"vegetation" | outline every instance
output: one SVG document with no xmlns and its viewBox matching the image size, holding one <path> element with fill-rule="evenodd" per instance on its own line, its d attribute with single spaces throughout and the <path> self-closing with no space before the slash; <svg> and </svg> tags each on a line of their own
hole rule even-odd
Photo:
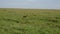
<svg viewBox="0 0 60 34">
<path fill-rule="evenodd" d="M 0 8 L 0 34 L 60 34 L 60 10 L 56 10 L 44 9 L 12 9 L 4 8 Z"/>
</svg>

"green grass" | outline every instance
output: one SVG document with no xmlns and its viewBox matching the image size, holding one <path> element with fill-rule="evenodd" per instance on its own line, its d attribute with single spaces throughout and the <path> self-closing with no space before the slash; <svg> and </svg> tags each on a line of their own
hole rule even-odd
<svg viewBox="0 0 60 34">
<path fill-rule="evenodd" d="M 42 9 L 10 9 L 0 8 L 0 34 L 60 34 L 60 10 L 56 10 Z"/>
</svg>

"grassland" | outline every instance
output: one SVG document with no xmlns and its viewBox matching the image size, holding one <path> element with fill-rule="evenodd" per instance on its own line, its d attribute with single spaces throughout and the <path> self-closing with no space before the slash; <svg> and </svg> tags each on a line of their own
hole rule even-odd
<svg viewBox="0 0 60 34">
<path fill-rule="evenodd" d="M 5 9 L 1 8 L 0 9 L 0 34 L 60 34 L 60 10 L 54 10 L 40 9 L 7 9 L 3 8 Z"/>
</svg>

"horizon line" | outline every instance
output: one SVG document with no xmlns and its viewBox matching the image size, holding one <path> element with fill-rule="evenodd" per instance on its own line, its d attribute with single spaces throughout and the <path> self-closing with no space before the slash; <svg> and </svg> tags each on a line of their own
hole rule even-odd
<svg viewBox="0 0 60 34">
<path fill-rule="evenodd" d="M 60 10 L 60 9 L 56 8 L 5 8 L 7 9 L 49 9 Z M 0 8 L 0 9 L 4 9 L 4 8 Z"/>
</svg>

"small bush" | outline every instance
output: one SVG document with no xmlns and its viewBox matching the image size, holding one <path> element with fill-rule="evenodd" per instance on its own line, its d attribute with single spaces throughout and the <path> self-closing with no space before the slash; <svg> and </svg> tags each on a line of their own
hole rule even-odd
<svg viewBox="0 0 60 34">
<path fill-rule="evenodd" d="M 60 17 L 55 17 L 56 19 L 60 19 Z"/>
<path fill-rule="evenodd" d="M 23 16 L 23 18 L 26 18 L 28 16 Z"/>
<path fill-rule="evenodd" d="M 60 28 L 59 24 L 58 26 L 57 24 L 56 27 Z"/>
<path fill-rule="evenodd" d="M 8 29 L 4 29 L 4 31 L 8 31 Z"/>
<path fill-rule="evenodd" d="M 7 11 L 5 8 L 3 11 Z"/>
<path fill-rule="evenodd" d="M 48 21 L 52 22 L 56 23 L 54 22 L 58 22 L 58 20 L 50 19 L 52 20 L 48 20 Z"/>
</svg>

